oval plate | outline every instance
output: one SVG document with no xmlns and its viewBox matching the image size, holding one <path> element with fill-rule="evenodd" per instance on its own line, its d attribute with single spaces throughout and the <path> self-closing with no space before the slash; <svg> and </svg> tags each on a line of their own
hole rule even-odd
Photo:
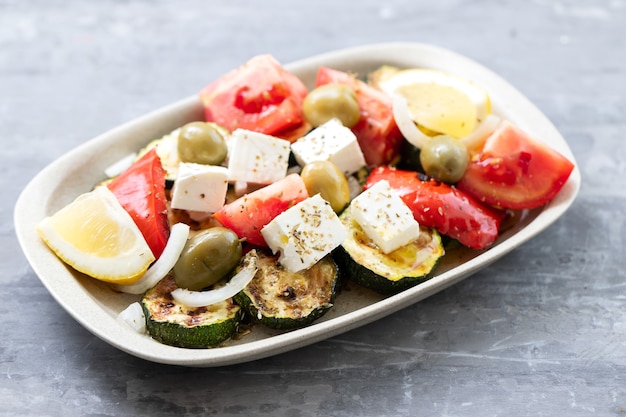
<svg viewBox="0 0 626 417">
<path fill-rule="evenodd" d="M 334 307 L 321 319 L 309 327 L 288 332 L 276 332 L 255 325 L 250 334 L 214 349 L 185 349 L 163 345 L 144 335 L 140 335 L 116 321 L 117 314 L 139 297 L 113 292 L 106 284 L 82 275 L 64 264 L 48 249 L 36 232 L 36 224 L 44 217 L 52 214 L 103 179 L 105 168 L 154 139 L 162 136 L 190 121 L 203 120 L 203 110 L 199 98 L 192 96 L 148 114 L 114 129 L 83 144 L 46 167 L 24 189 L 15 206 L 15 227 L 19 242 L 34 271 L 58 303 L 77 321 L 96 336 L 115 347 L 130 354 L 150 361 L 187 366 L 219 366 L 250 361 L 305 346 L 374 321 L 417 302 L 454 284 L 493 262 L 538 234 L 558 219 L 574 201 L 580 186 L 580 170 L 576 167 L 561 192 L 547 206 L 524 213 L 486 252 L 460 249 L 447 253 L 434 278 L 396 295 L 384 297 L 356 286 L 339 294 Z M 447 71 L 473 81 L 487 90 L 491 96 L 494 113 L 508 119 L 557 150 L 575 163 L 573 155 L 566 142 L 549 120 L 522 94 L 490 70 L 456 53 L 429 45 L 410 43 L 391 43 L 370 45 L 327 53 L 292 63 L 284 66 L 303 80 L 308 87 L 313 87 L 318 67 L 326 66 L 363 75 L 384 64 L 402 67 L 425 67 Z"/>
</svg>

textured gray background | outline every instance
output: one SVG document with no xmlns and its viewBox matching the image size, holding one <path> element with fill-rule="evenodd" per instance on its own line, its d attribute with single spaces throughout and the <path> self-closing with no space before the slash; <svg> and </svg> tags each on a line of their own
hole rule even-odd
<svg viewBox="0 0 626 417">
<path fill-rule="evenodd" d="M 569 1 L 408 0 L 356 1 L 121 1 L 0 0 L 0 183 L 4 196 L 0 205 L 0 415 L 47 416 L 195 415 L 258 416 L 459 416 L 626 416 L 626 262 L 624 258 L 626 149 L 626 4 L 623 0 Z M 146 362 L 110 347 L 82 328 L 50 297 L 20 252 L 13 229 L 12 209 L 21 189 L 43 166 L 92 137 L 144 113 L 194 93 L 217 76 L 259 53 L 271 53 L 283 63 L 341 47 L 396 40 L 432 43 L 464 54 L 502 75 L 540 107 L 566 137 L 580 165 L 583 177 L 581 194 L 568 213 L 545 232 L 495 264 L 446 291 L 370 325 L 308 347 L 252 363 L 213 369 L 189 369 Z"/>
</svg>

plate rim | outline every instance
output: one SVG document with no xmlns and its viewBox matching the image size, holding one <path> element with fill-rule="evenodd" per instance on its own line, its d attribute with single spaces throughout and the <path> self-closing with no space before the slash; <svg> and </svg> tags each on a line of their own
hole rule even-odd
<svg viewBox="0 0 626 417">
<path fill-rule="evenodd" d="M 578 194 L 581 182 L 580 170 L 572 152 L 567 143 L 552 123 L 530 100 L 503 78 L 477 62 L 448 49 L 430 44 L 410 42 L 391 42 L 368 44 L 331 51 L 298 60 L 285 65 L 288 70 L 296 72 L 317 70 L 321 61 L 328 65 L 340 62 L 363 62 L 373 55 L 382 63 L 387 57 L 416 53 L 420 60 L 428 61 L 436 57 L 443 57 L 447 65 L 461 65 L 463 75 L 474 81 L 489 80 L 489 85 L 497 87 L 500 95 L 514 98 L 515 110 L 510 113 L 524 111 L 524 118 L 531 118 L 551 140 L 557 140 L 555 148 L 570 160 L 575 167 L 562 191 L 549 203 L 540 210 L 536 217 L 520 230 L 494 247 L 484 251 L 472 259 L 421 284 L 349 313 L 299 329 L 260 340 L 210 349 L 186 349 L 164 345 L 121 325 L 95 301 L 89 302 L 91 296 L 75 278 L 61 288 L 50 275 L 49 268 L 58 270 L 59 265 L 51 265 L 60 262 L 38 238 L 34 227 L 40 219 L 28 218 L 37 200 L 37 193 L 55 171 L 69 159 L 88 154 L 90 150 L 156 117 L 166 116 L 175 110 L 197 108 L 198 96 L 191 96 L 162 107 L 107 131 L 74 148 L 50 163 L 31 179 L 19 195 L 14 208 L 14 225 L 19 244 L 35 274 L 57 302 L 73 318 L 94 335 L 116 348 L 139 358 L 158 363 L 198 367 L 213 367 L 242 363 L 282 353 L 321 341 L 377 320 L 424 299 L 456 283 L 492 263 L 542 232 L 562 216 L 571 206 Z M 42 247 L 54 258 L 42 257 Z M 50 204 L 48 193 L 43 201 Z M 126 150 L 118 149 L 119 157 Z M 150 346 L 148 350 L 142 350 L 142 346 Z"/>
</svg>

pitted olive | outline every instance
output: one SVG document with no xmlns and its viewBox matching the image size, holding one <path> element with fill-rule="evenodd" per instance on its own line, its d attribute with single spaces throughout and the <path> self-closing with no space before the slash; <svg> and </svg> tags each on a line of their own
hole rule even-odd
<svg viewBox="0 0 626 417">
<path fill-rule="evenodd" d="M 217 165 L 223 162 L 227 155 L 227 147 L 225 139 L 217 126 L 213 123 L 199 122 L 192 122 L 183 126 L 179 132 L 178 141 L 178 153 L 181 161 L 202 164 L 213 165 Z"/>
<path fill-rule="evenodd" d="M 429 140 L 427 145 L 422 148 L 420 154 L 420 162 L 426 174 L 431 177 L 447 183 L 454 183 L 460 180 L 464 174 L 469 163 L 469 156 L 468 151 L 464 144 L 457 140 L 449 136 L 443 135 L 438 135 Z"/>
<path fill-rule="evenodd" d="M 321 160 L 306 164 L 301 172 L 301 176 L 310 196 L 320 193 L 322 198 L 329 202 L 331 206 L 336 213 L 340 213 L 350 201 L 350 192 L 348 182 L 345 176 L 335 164 L 329 161 Z"/>
<path fill-rule="evenodd" d="M 242 246 L 238 237 L 232 230 L 222 227 L 213 227 L 200 232 L 188 240 L 180 256 L 173 269 L 176 283 L 179 287 L 197 291 L 212 285 L 224 278 L 238 263 L 242 255 Z"/>
<path fill-rule="evenodd" d="M 358 122 L 361 116 L 356 94 L 352 88 L 343 84 L 327 84 L 316 88 L 307 95 L 303 103 L 303 112 L 308 122 L 315 127 L 320 125 L 328 121 L 333 118 L 338 118 L 344 126 L 351 128 Z"/>
</svg>

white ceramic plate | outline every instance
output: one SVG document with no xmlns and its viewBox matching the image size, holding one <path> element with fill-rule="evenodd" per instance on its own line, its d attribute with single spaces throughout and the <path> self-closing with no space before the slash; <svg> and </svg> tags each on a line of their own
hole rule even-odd
<svg viewBox="0 0 626 417">
<path fill-rule="evenodd" d="M 427 297 L 463 279 L 501 257 L 538 234 L 559 218 L 573 202 L 580 187 L 580 172 L 576 167 L 561 193 L 546 206 L 527 213 L 499 238 L 494 246 L 483 252 L 462 249 L 447 254 L 435 277 L 424 283 L 393 296 L 383 297 L 358 287 L 340 293 L 332 310 L 310 327 L 288 332 L 274 332 L 257 325 L 250 334 L 223 347 L 211 349 L 184 349 L 163 345 L 116 322 L 117 314 L 138 297 L 115 293 L 105 284 L 77 273 L 62 262 L 49 250 L 36 233 L 35 225 L 44 217 L 52 214 L 103 179 L 105 168 L 154 139 L 188 122 L 203 119 L 202 105 L 194 95 L 116 128 L 83 144 L 51 164 L 35 177 L 23 191 L 15 206 L 15 225 L 18 239 L 29 262 L 42 282 L 62 307 L 83 326 L 101 339 L 125 352 L 150 361 L 188 366 L 218 366 L 244 362 L 277 354 L 325 339 L 381 318 Z M 410 43 L 392 43 L 365 46 L 323 54 L 286 65 L 288 69 L 297 75 L 310 87 L 314 84 L 317 68 L 323 65 L 364 75 L 385 63 L 401 67 L 428 67 L 452 72 L 471 80 L 488 90 L 492 99 L 494 112 L 510 120 L 559 151 L 574 162 L 574 158 L 566 142 L 546 117 L 518 91 L 498 76 L 482 66 L 460 55 L 434 46 Z"/>
</svg>

